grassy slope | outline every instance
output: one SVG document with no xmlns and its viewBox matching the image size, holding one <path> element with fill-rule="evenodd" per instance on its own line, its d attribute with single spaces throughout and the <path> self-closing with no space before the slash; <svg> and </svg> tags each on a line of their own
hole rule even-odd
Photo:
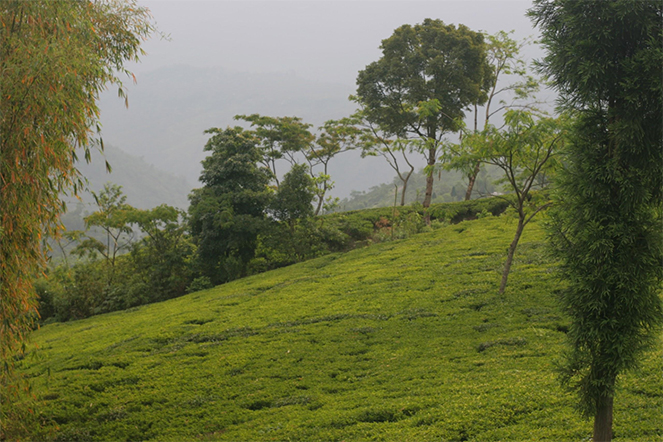
<svg viewBox="0 0 663 442">
<path fill-rule="evenodd" d="M 379 244 L 344 254 L 337 254 L 259 275 L 171 301 L 69 323 L 48 325 L 33 335 L 41 350 L 24 361 L 46 403 L 44 413 L 58 423 L 60 440 L 470 440 L 580 440 L 589 436 L 592 428 L 572 411 L 573 398 L 559 390 L 552 365 L 563 349 L 565 324 L 551 294 L 557 286 L 543 255 L 543 234 L 536 222 L 526 229 L 505 299 L 496 297 L 500 266 L 515 225 L 502 217 L 460 223 L 402 241 Z M 641 370 L 623 378 L 615 405 L 615 440 L 660 440 L 663 435 L 659 421 L 663 398 L 661 348 L 647 355 Z"/>
</svg>

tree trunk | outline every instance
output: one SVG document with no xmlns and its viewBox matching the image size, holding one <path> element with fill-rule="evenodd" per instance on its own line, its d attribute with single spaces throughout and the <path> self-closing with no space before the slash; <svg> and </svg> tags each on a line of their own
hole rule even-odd
<svg viewBox="0 0 663 442">
<path fill-rule="evenodd" d="M 430 206 L 432 198 L 433 186 L 434 179 L 433 174 L 433 167 L 436 161 L 436 149 L 429 149 L 428 160 L 429 172 L 426 178 L 426 189 L 425 196 L 423 201 L 424 215 L 424 220 L 426 223 L 426 225 L 430 225 L 430 214 L 428 210 Z"/>
<path fill-rule="evenodd" d="M 466 201 L 470 200 L 475 182 L 480 170 L 481 163 L 477 162 L 473 171 L 471 175 L 468 177 L 469 179 L 468 185 L 465 197 L 465 201 Z"/>
<path fill-rule="evenodd" d="M 324 192 L 323 194 L 319 196 L 319 198 L 317 206 L 315 211 L 314 216 L 318 216 L 320 212 L 323 205 L 324 199 Z"/>
<path fill-rule="evenodd" d="M 507 258 L 503 272 L 499 292 L 500 295 L 504 294 L 505 289 L 507 284 L 508 277 L 518 243 L 523 231 L 524 227 L 524 216 L 520 216 L 515 236 L 509 248 Z"/>
<path fill-rule="evenodd" d="M 405 198 L 407 187 L 408 182 L 411 176 L 414 171 L 414 167 L 412 165 L 410 171 L 404 179 L 402 179 L 403 183 L 403 185 L 401 197 L 401 201 L 400 205 L 403 206 L 405 205 Z"/>
<path fill-rule="evenodd" d="M 597 410 L 595 416 L 593 434 L 593 442 L 611 442 L 612 439 L 613 399 L 612 395 L 607 397 L 602 397 L 598 402 Z"/>
<path fill-rule="evenodd" d="M 407 187 L 407 180 L 404 180 L 401 194 L 401 200 L 400 205 L 403 206 L 405 205 L 405 195 Z"/>
</svg>

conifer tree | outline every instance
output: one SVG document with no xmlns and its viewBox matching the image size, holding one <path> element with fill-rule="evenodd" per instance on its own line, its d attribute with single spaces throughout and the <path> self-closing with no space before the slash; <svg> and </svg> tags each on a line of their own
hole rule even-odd
<svg viewBox="0 0 663 442">
<path fill-rule="evenodd" d="M 560 260 L 562 272 L 568 284 L 562 295 L 562 302 L 572 319 L 569 335 L 571 347 L 563 373 L 563 381 L 578 392 L 580 408 L 586 416 L 594 418 L 593 442 L 611 441 L 613 399 L 620 374 L 636 365 L 642 352 L 656 337 L 663 320 L 660 290 L 663 277 L 663 260 L 661 223 L 662 205 L 663 151 L 661 144 L 663 113 L 663 86 L 660 79 L 663 62 L 663 3 L 620 0 L 585 2 L 573 0 L 537 0 L 530 14 L 542 31 L 542 41 L 548 52 L 541 66 L 560 93 L 563 106 L 574 112 L 577 118 L 569 143 L 551 230 L 552 246 Z"/>
</svg>

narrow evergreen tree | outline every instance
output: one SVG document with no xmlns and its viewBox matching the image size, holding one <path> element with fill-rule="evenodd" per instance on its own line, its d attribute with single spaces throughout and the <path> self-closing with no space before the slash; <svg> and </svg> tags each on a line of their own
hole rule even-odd
<svg viewBox="0 0 663 442">
<path fill-rule="evenodd" d="M 661 222 L 662 206 L 663 150 L 661 144 L 663 113 L 663 98 L 661 78 L 663 62 L 663 2 L 615 0 L 598 2 L 584 2 L 573 0 L 537 0 L 530 14 L 541 30 L 548 53 L 541 66 L 543 72 L 549 75 L 560 93 L 563 105 L 576 113 L 577 119 L 566 154 L 567 169 L 563 173 L 550 235 L 554 251 L 560 259 L 563 274 L 568 284 L 562 296 L 563 303 L 572 319 L 569 335 L 571 346 L 562 380 L 579 393 L 581 410 L 589 417 L 594 416 L 594 442 L 610 441 L 612 437 L 612 411 L 615 386 L 620 374 L 636 365 L 642 352 L 655 338 L 663 320 L 660 290 L 663 273 L 663 259 Z"/>
</svg>

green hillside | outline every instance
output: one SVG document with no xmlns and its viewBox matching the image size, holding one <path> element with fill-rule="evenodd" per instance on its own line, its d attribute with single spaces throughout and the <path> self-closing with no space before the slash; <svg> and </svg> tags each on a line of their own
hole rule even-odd
<svg viewBox="0 0 663 442">
<path fill-rule="evenodd" d="M 396 205 L 400 205 L 403 182 L 396 175 L 391 183 L 385 183 L 372 187 L 366 191 L 353 191 L 349 198 L 342 199 L 336 208 L 337 212 L 368 209 L 382 207 L 390 207 L 394 205 L 396 185 L 399 189 Z M 433 187 L 432 204 L 459 201 L 464 199 L 469 180 L 459 171 L 440 170 L 435 176 Z M 503 176 L 503 172 L 494 166 L 488 166 L 481 169 L 476 181 L 472 196 L 474 198 L 484 197 L 494 192 L 504 190 L 494 182 Z M 405 199 L 406 204 L 423 201 L 426 187 L 426 175 L 423 169 L 410 176 Z"/>
<path fill-rule="evenodd" d="M 501 265 L 515 225 L 504 216 L 462 222 L 404 240 L 377 244 L 343 254 L 335 254 L 255 276 L 170 301 L 68 323 L 51 324 L 34 333 L 34 341 L 40 347 L 22 362 L 43 402 L 43 418 L 51 424 L 57 440 L 262 440 L 386 440 L 395 441 L 588 440 L 592 424 L 579 418 L 573 408 L 574 398 L 561 390 L 553 370 L 555 361 L 562 353 L 567 323 L 556 305 L 554 294 L 558 286 L 545 255 L 540 222 L 532 222 L 523 236 L 505 298 L 496 297 Z M 662 355 L 661 348 L 647 354 L 641 370 L 622 378 L 615 405 L 615 440 L 650 441 L 663 438 L 660 420 L 663 403 Z"/>
</svg>

